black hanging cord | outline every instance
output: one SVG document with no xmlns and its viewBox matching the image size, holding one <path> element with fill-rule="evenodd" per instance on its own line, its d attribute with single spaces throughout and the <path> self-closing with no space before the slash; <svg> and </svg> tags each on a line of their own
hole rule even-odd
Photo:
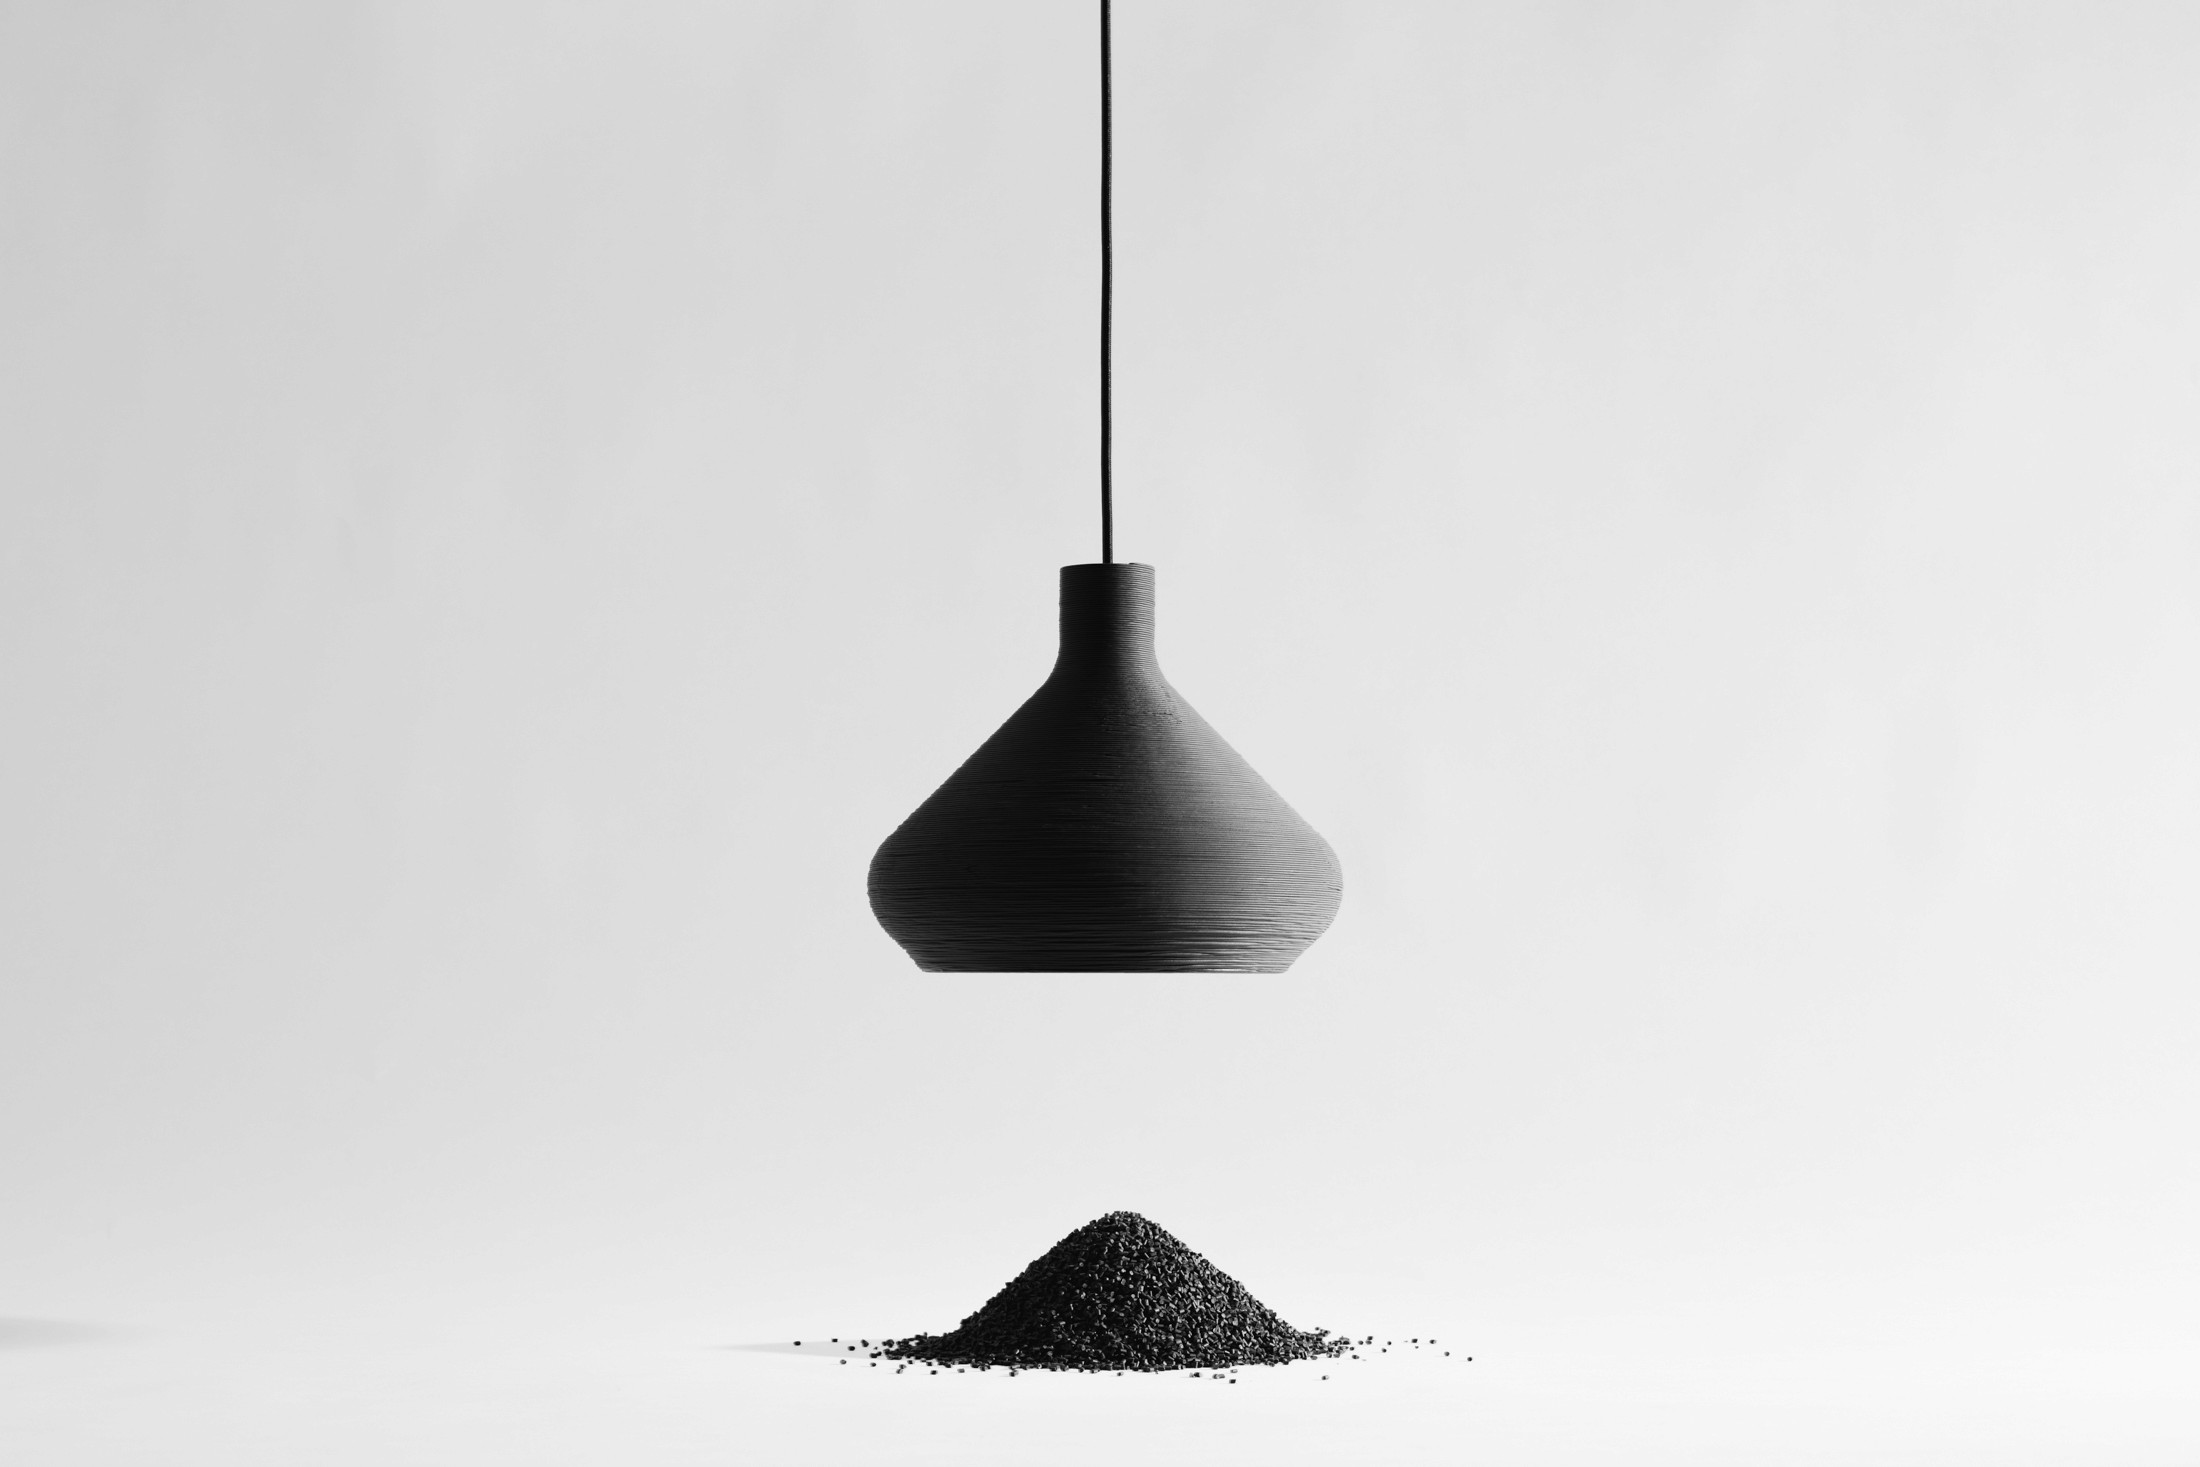
<svg viewBox="0 0 2200 1467">
<path fill-rule="evenodd" d="M 1100 466 L 1102 563 L 1113 563 L 1112 450 L 1112 297 L 1113 275 L 1112 204 L 1112 110 L 1109 0 L 1101 0 L 1101 230 L 1102 252 L 1101 287 L 1101 386 L 1100 405 L 1101 429 Z"/>
</svg>

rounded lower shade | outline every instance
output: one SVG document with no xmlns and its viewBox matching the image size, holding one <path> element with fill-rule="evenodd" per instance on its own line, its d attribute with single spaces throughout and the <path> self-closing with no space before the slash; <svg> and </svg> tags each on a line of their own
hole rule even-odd
<svg viewBox="0 0 2200 1467">
<path fill-rule="evenodd" d="M 1110 562 L 1061 568 L 1061 649 L 1051 676 L 1032 697 L 884 842 L 869 866 L 871 908 L 884 928 L 927 971 L 1282 972 L 1328 927 L 1341 900 L 1341 868 L 1328 846 L 1162 677 L 1153 649 L 1154 572 L 1149 565 Z"/>
</svg>

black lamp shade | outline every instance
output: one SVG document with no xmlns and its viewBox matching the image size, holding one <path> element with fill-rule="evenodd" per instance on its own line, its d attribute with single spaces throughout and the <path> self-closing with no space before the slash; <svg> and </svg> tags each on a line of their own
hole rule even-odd
<svg viewBox="0 0 2200 1467">
<path fill-rule="evenodd" d="M 883 843 L 869 866 L 871 907 L 884 928 L 927 971 L 1283 972 L 1330 924 L 1341 899 L 1341 870 L 1331 849 L 1169 685 L 1154 658 L 1152 567 L 1108 562 L 1062 568 L 1060 653 L 1048 681 Z"/>
</svg>

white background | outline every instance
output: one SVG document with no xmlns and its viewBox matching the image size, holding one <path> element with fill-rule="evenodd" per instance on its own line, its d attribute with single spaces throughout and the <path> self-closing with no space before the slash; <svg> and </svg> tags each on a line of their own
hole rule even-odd
<svg viewBox="0 0 2200 1467">
<path fill-rule="evenodd" d="M 1285 978 L 920 976 L 867 915 L 862 872 L 874 845 L 1045 676 L 1057 565 L 1095 558 L 1096 32 L 1091 4 L 14 4 L 0 5 L 0 1325 L 0 1444 L 10 1464 L 1083 1461 L 2191 1463 L 2200 1354 L 2200 930 L 2200 10 L 2171 3 L 1124 3 L 1117 14 L 1119 551 L 1159 566 L 1162 660 L 1176 684 L 1340 851 L 1343 915 Z M 729 1345 L 947 1328 L 1066 1230 L 1117 1206 L 1148 1213 L 1300 1324 L 1460 1341 L 1473 1367 L 1396 1366 L 1327 1385 L 1290 1370 L 1195 1399 L 1180 1381 L 910 1379 Z"/>
</svg>

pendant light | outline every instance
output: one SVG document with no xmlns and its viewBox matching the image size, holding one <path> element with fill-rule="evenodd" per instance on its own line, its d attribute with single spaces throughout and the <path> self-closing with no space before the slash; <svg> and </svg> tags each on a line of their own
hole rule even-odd
<svg viewBox="0 0 2200 1467">
<path fill-rule="evenodd" d="M 1281 972 L 1328 927 L 1341 899 L 1341 871 L 1329 845 L 1169 686 L 1154 657 L 1154 568 L 1114 560 L 1112 500 L 1112 114 L 1109 4 L 1102 0 L 1101 561 L 1060 569 L 1060 650 L 1050 678 L 878 849 L 868 872 L 870 906 L 883 927 L 925 971 Z"/>
</svg>

